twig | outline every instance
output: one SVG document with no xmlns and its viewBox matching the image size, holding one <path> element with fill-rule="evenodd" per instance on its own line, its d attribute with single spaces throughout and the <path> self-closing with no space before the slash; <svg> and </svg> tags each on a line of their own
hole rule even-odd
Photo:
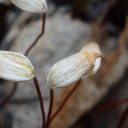
<svg viewBox="0 0 128 128">
<path fill-rule="evenodd" d="M 125 111 L 124 111 L 119 121 L 118 122 L 117 127 L 115 128 L 122 128 L 124 123 L 128 116 L 128 105 Z"/>
<path fill-rule="evenodd" d="M 40 106 L 42 114 L 42 121 L 43 125 L 42 123 L 42 128 L 46 128 L 45 121 L 45 113 L 44 108 L 43 99 L 40 89 L 38 81 L 36 77 L 34 77 L 33 80 L 37 93 L 38 97 L 40 102 L 39 101 L 40 105 Z"/>
<path fill-rule="evenodd" d="M 60 112 L 69 99 L 73 93 L 74 93 L 78 86 L 81 82 L 81 78 L 76 84 L 67 95 L 64 99 L 62 103 L 55 113 L 53 114 L 50 120 L 49 125 L 50 127 L 50 125 L 55 118 Z"/>
<path fill-rule="evenodd" d="M 54 95 L 54 90 L 52 89 L 48 90 L 50 91 L 50 104 L 48 114 L 46 126 L 46 128 L 49 128 L 50 120 L 52 112 L 53 107 Z"/>
</svg>

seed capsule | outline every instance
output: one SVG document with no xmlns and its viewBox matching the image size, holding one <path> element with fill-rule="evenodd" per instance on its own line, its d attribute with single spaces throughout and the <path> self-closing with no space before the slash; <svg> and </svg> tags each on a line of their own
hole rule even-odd
<svg viewBox="0 0 128 128">
<path fill-rule="evenodd" d="M 43 13 L 47 12 L 47 4 L 45 0 L 11 0 L 11 2 L 21 9 L 28 12 L 39 13 Z"/>
<path fill-rule="evenodd" d="M 34 71 L 34 69 L 30 61 L 23 55 L 18 53 L 6 51 L 0 51 L 0 78 L 4 78 L 3 79 L 17 82 L 22 81 L 26 81 L 31 79 L 35 76 Z"/>
<path fill-rule="evenodd" d="M 95 73 L 96 73 L 100 66 L 101 62 L 101 53 L 99 47 L 96 43 L 92 42 L 84 47 L 80 52 L 70 56 L 69 57 L 62 60 L 54 64 L 49 73 L 47 79 L 48 87 L 50 88 L 63 87 L 67 86 L 84 77 L 86 77 Z"/>
</svg>

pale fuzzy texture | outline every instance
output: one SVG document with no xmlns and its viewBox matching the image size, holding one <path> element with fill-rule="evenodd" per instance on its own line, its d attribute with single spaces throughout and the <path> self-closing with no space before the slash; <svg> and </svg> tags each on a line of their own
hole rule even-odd
<svg viewBox="0 0 128 128">
<path fill-rule="evenodd" d="M 26 81 L 31 79 L 35 76 L 34 71 L 34 69 L 30 61 L 23 55 L 18 53 L 6 51 L 0 51 L 0 78 L 4 78 L 3 79 L 17 82 L 22 81 Z"/>
<path fill-rule="evenodd" d="M 64 87 L 69 85 L 73 83 L 83 77 L 86 77 L 94 73 L 93 70 L 95 66 L 95 61 L 97 57 L 98 56 L 96 56 L 90 52 L 86 52 L 86 54 L 82 52 L 76 54 L 69 56 L 69 57 L 62 60 L 53 65 L 53 66 L 50 71 L 48 75 L 47 81 L 48 85 L 49 88 Z M 98 70 L 97 67 L 96 70 Z"/>
<path fill-rule="evenodd" d="M 28 12 L 37 13 L 43 13 L 47 12 L 48 9 L 47 4 L 45 0 L 11 0 L 11 2 L 21 9 Z"/>
</svg>

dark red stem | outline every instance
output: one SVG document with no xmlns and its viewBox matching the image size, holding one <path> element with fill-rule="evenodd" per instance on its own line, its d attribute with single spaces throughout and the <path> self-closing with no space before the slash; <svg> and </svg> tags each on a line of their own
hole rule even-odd
<svg viewBox="0 0 128 128">
<path fill-rule="evenodd" d="M 48 90 L 50 91 L 50 104 L 48 114 L 47 121 L 46 128 L 49 128 L 50 120 L 52 112 L 53 107 L 54 95 L 54 90 L 52 89 Z"/>
<path fill-rule="evenodd" d="M 34 77 L 33 80 L 37 93 L 39 100 L 41 110 L 42 116 L 42 121 L 43 125 L 42 123 L 42 128 L 46 128 L 45 119 L 45 113 L 44 106 L 43 99 L 40 89 L 38 81 L 36 77 Z"/>
<path fill-rule="evenodd" d="M 62 103 L 58 109 L 52 116 L 50 120 L 49 125 L 50 127 L 50 125 L 55 118 L 60 112 L 69 99 L 74 92 L 77 88 L 80 83 L 81 83 L 81 78 L 76 84 L 67 95 L 64 99 Z"/>
<path fill-rule="evenodd" d="M 42 37 L 45 31 L 45 27 L 46 17 L 46 13 L 44 13 L 42 17 L 42 30 L 40 34 L 39 35 L 35 40 L 28 48 L 25 53 L 26 57 L 31 50 L 36 44 L 39 40 L 41 37 L 41 35 Z"/>
</svg>

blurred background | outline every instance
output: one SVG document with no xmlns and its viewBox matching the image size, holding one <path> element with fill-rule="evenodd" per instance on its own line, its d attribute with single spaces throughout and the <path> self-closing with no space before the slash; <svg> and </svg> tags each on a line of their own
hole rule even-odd
<svg viewBox="0 0 128 128">
<path fill-rule="evenodd" d="M 40 39 L 38 43 L 32 50 L 28 56 L 36 70 L 37 77 L 39 81 L 45 104 L 45 111 L 48 112 L 49 98 L 49 94 L 46 81 L 48 72 L 51 66 L 56 62 L 72 54 L 79 52 L 82 47 L 87 43 L 91 41 L 95 41 L 99 43 L 104 57 L 100 70 L 92 77 L 84 79 L 81 84 L 74 93 L 69 100 L 61 112 L 54 121 L 51 126 L 51 128 L 122 128 L 118 126 L 119 120 L 120 120 L 125 111 L 126 117 L 123 124 L 123 128 L 128 128 L 128 112 L 124 110 L 128 107 L 128 72 L 127 68 L 128 64 L 128 16 L 127 18 L 128 10 L 128 0 L 47 0 L 49 10 L 47 14 L 46 27 L 44 36 Z M 14 90 L 14 83 L 0 79 L 0 128 L 41 128 L 41 114 L 38 100 L 33 83 L 32 81 L 19 83 L 15 92 L 9 102 L 3 102 Z M 23 53 L 39 34 L 41 30 L 41 15 L 39 14 L 28 13 L 21 10 L 11 4 L 10 0 L 0 0 L 0 50 L 8 50 Z M 56 89 L 55 92 L 54 111 L 58 108 L 66 94 L 71 90 L 73 86 L 71 86 L 64 89 Z M 118 106 L 114 104 L 118 103 Z M 116 102 L 121 101 L 123 102 Z"/>
</svg>

